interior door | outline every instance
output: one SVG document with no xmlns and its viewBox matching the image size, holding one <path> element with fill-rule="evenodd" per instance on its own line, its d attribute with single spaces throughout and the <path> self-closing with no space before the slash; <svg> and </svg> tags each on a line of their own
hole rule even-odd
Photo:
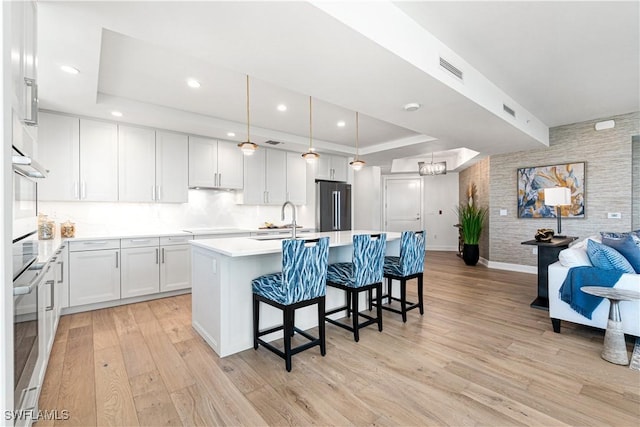
<svg viewBox="0 0 640 427">
<path fill-rule="evenodd" d="M 423 229 L 422 222 L 422 178 L 387 178 L 385 182 L 385 230 L 398 232 L 405 231 L 418 231 Z"/>
</svg>

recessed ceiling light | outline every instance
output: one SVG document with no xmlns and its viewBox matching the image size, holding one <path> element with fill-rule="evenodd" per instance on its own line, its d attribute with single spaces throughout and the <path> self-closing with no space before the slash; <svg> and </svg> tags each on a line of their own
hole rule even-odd
<svg viewBox="0 0 640 427">
<path fill-rule="evenodd" d="M 413 102 L 414 103 L 409 103 L 404 105 L 404 110 L 410 112 L 418 110 L 421 106 L 421 104 Z"/>
<path fill-rule="evenodd" d="M 337 124 L 338 127 L 344 127 L 346 126 L 346 122 L 341 120 L 342 121 L 338 121 Z"/>
<path fill-rule="evenodd" d="M 233 132 L 227 132 L 227 136 L 230 137 L 234 137 L 237 135 Z"/>
<path fill-rule="evenodd" d="M 287 110 L 287 106 L 283 104 L 280 104 L 277 106 L 277 110 L 283 112 Z"/>
<path fill-rule="evenodd" d="M 59 68 L 63 71 L 70 74 L 75 74 L 73 75 L 79 74 L 79 70 L 78 69 L 68 65 L 63 65 Z"/>
<path fill-rule="evenodd" d="M 122 117 L 123 115 L 123 113 L 119 111 L 112 111 L 111 114 L 116 117 Z"/>
<path fill-rule="evenodd" d="M 200 82 L 195 79 L 191 78 L 190 78 L 188 79 L 187 80 L 187 85 L 192 88 L 200 88 L 201 85 Z"/>
</svg>

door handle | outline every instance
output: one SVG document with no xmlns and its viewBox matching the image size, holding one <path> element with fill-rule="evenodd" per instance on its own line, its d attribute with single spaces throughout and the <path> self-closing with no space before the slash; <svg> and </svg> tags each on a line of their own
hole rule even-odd
<svg viewBox="0 0 640 427">
<path fill-rule="evenodd" d="M 57 283 L 62 283 L 64 280 L 64 262 L 62 261 L 57 262 L 57 263 L 60 267 L 60 280 L 57 281 Z"/>
<path fill-rule="evenodd" d="M 156 255 L 156 264 L 159 264 L 159 249 L 157 248 L 155 249 Z"/>
<path fill-rule="evenodd" d="M 338 194 L 337 199 L 338 206 L 337 209 L 337 221 L 338 229 L 341 229 L 341 192 L 339 191 L 336 193 Z"/>
<path fill-rule="evenodd" d="M 115 259 L 116 263 L 115 264 L 115 268 L 119 268 L 119 255 L 117 250 L 115 253 Z"/>
<path fill-rule="evenodd" d="M 157 187 L 156 195 L 157 199 L 155 200 L 160 201 L 161 201 L 162 197 L 162 188 L 159 184 Z"/>
<path fill-rule="evenodd" d="M 161 255 L 162 261 L 161 261 L 164 265 L 165 261 L 165 248 L 162 248 Z"/>
<path fill-rule="evenodd" d="M 31 126 L 38 126 L 38 86 L 35 79 L 25 77 L 24 79 L 26 87 L 31 89 L 30 97 L 31 109 L 29 117 L 24 119 L 24 124 Z"/>
<path fill-rule="evenodd" d="M 55 294 L 54 290 L 55 284 L 55 280 L 49 280 L 45 283 L 49 285 L 50 285 L 50 293 L 51 301 L 50 305 L 45 308 L 46 311 L 52 311 L 55 305 Z"/>
</svg>

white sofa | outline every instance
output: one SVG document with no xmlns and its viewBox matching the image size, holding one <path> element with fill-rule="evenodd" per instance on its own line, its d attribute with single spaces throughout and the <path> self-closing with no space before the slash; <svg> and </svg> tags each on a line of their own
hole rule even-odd
<svg viewBox="0 0 640 427">
<path fill-rule="evenodd" d="M 559 261 L 549 266 L 548 277 L 549 314 L 552 321 L 554 331 L 560 333 L 560 320 L 606 329 L 610 304 L 606 299 L 596 307 L 591 320 L 574 311 L 569 305 L 560 299 L 559 290 L 563 283 L 570 267 L 564 265 Z M 624 333 L 640 338 L 640 300 L 633 301 L 623 301 L 619 304 Z M 640 291 L 640 274 L 623 274 L 614 287 L 620 289 L 627 289 Z M 574 250 L 584 250 L 582 247 Z"/>
</svg>

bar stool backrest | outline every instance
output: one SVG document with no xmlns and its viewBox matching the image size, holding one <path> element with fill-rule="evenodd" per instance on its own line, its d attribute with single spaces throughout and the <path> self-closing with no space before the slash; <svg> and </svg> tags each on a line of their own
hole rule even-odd
<svg viewBox="0 0 640 427">
<path fill-rule="evenodd" d="M 353 286 L 358 287 L 375 283 L 382 282 L 383 274 L 384 259 L 386 247 L 386 233 L 372 235 L 353 235 Z"/>
<path fill-rule="evenodd" d="M 423 272 L 424 268 L 425 246 L 425 231 L 403 231 L 401 235 L 400 258 L 400 266 L 402 271 L 402 275 L 406 276 Z"/>
<path fill-rule="evenodd" d="M 301 240 L 283 240 L 282 245 L 282 285 L 287 293 L 285 304 L 290 304 L 326 295 L 326 282 L 328 263 L 329 237 L 324 237 L 319 239 Z"/>
</svg>

